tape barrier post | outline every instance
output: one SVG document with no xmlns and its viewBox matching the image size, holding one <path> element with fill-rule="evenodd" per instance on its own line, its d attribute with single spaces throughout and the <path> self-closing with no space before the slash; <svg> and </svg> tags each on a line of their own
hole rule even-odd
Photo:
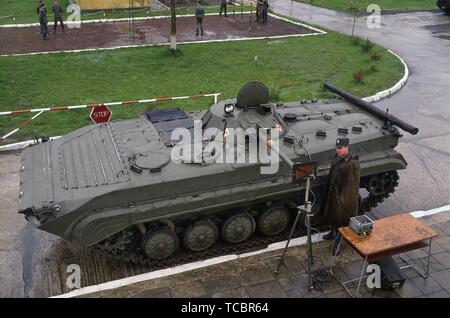
<svg viewBox="0 0 450 318">
<path fill-rule="evenodd" d="M 27 125 L 33 120 L 43 113 L 45 111 L 41 111 L 29 119 L 27 120 L 17 128 L 13 130 L 5 135 L 1 137 L 0 136 L 0 141 L 2 141 L 9 137 Z"/>
</svg>

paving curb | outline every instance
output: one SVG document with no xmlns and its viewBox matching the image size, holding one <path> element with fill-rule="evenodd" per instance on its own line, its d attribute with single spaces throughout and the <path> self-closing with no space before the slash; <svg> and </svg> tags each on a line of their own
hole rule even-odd
<svg viewBox="0 0 450 318">
<path fill-rule="evenodd" d="M 400 60 L 404 67 L 404 75 L 395 85 L 388 89 L 379 92 L 371 96 L 363 98 L 362 99 L 367 102 L 375 102 L 390 96 L 400 90 L 407 81 L 409 77 L 409 69 L 405 61 L 398 55 L 392 51 L 388 49 L 388 53 L 389 52 Z"/>
<path fill-rule="evenodd" d="M 314 32 L 311 33 L 299 33 L 286 35 L 253 37 L 239 38 L 221 39 L 207 40 L 195 41 L 177 42 L 177 45 L 199 44 L 212 43 L 243 41 L 255 40 L 274 39 L 294 37 L 303 37 L 321 35 L 327 34 L 327 32 L 306 24 L 292 20 L 283 17 L 269 12 L 269 16 L 292 24 L 301 26 Z M 5 58 L 10 57 L 30 56 L 37 55 L 55 54 L 66 53 L 78 53 L 83 52 L 104 51 L 129 48 L 155 47 L 160 46 L 169 46 L 171 43 L 164 42 L 160 43 L 137 44 L 100 48 L 92 48 L 69 50 L 36 52 L 3 54 L 0 56 Z M 143 20 L 169 18 L 166 16 L 158 16 L 154 17 L 148 17 L 141 19 Z M 182 17 L 194 17 L 194 15 L 183 15 Z M 122 19 L 116 19 L 116 21 L 109 20 L 109 22 L 116 22 Z M 244 14 L 248 14 L 251 12 L 244 12 Z M 92 23 L 97 23 L 93 20 L 91 20 Z M 215 14 L 205 14 L 208 15 L 217 15 Z"/>
<path fill-rule="evenodd" d="M 25 148 L 31 145 L 33 145 L 37 142 L 34 140 L 29 140 L 21 142 L 15 143 L 0 146 L 0 153 L 3 152 L 21 149 Z M 54 137 L 50 137 L 50 139 L 51 141 L 57 139 L 61 137 L 62 136 L 56 136 Z"/>
</svg>

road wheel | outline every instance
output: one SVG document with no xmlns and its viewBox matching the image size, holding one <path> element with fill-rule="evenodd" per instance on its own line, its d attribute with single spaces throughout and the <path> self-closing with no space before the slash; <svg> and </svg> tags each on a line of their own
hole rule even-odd
<svg viewBox="0 0 450 318">
<path fill-rule="evenodd" d="M 368 184 L 366 188 L 371 195 L 376 197 L 384 195 L 393 191 L 396 185 L 396 171 L 392 172 L 387 172 L 378 174 L 373 176 L 369 179 Z"/>
<path fill-rule="evenodd" d="M 213 245 L 217 241 L 219 234 L 218 228 L 215 223 L 210 220 L 203 220 L 197 222 L 189 227 L 185 232 L 183 241 L 185 246 L 189 249 L 193 251 L 202 251 L 207 249 Z"/>
<path fill-rule="evenodd" d="M 143 240 L 142 244 L 142 248 L 144 252 L 149 258 L 158 260 L 166 258 L 174 254 L 178 250 L 179 246 L 179 239 L 175 232 L 168 228 L 162 228 L 157 230 L 147 233 Z"/>
<path fill-rule="evenodd" d="M 273 236 L 278 234 L 284 231 L 288 225 L 290 220 L 290 216 L 289 211 L 285 208 L 281 206 L 269 206 L 263 211 L 259 217 L 257 226 L 260 233 L 266 236 Z"/>
<path fill-rule="evenodd" d="M 244 241 L 250 237 L 253 233 L 255 229 L 255 222 L 253 218 L 249 213 L 243 212 L 234 215 L 228 218 L 224 223 L 221 230 L 222 237 L 226 242 L 231 243 L 239 243 Z"/>
</svg>

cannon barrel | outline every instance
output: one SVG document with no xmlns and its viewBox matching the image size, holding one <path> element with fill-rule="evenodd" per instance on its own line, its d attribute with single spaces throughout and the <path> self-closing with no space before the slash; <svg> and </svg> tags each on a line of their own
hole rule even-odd
<svg viewBox="0 0 450 318">
<path fill-rule="evenodd" d="M 349 102 L 359 107 L 373 115 L 383 120 L 387 121 L 396 126 L 414 135 L 418 133 L 419 129 L 409 124 L 398 118 L 379 109 L 373 105 L 332 84 L 328 82 L 324 83 L 324 87 L 330 91 L 339 95 Z"/>
</svg>

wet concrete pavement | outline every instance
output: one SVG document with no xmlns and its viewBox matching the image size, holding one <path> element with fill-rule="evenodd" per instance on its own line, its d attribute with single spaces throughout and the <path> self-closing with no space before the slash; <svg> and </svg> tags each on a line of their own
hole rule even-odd
<svg viewBox="0 0 450 318">
<path fill-rule="evenodd" d="M 389 108 L 391 113 L 420 128 L 419 134 L 415 136 L 405 133 L 397 149 L 402 153 L 409 164 L 408 168 L 400 173 L 400 185 L 390 199 L 376 209 L 377 215 L 389 215 L 394 212 L 424 210 L 450 203 L 450 61 L 450 17 L 438 12 L 416 12 L 381 16 L 381 29 L 368 29 L 366 16 L 358 18 L 355 29 L 355 35 L 386 47 L 402 57 L 408 65 L 411 74 L 406 85 L 395 95 L 376 103 L 379 108 L 384 109 Z M 273 0 L 270 7 L 277 13 L 296 18 L 311 24 L 351 35 L 354 20 L 352 15 L 345 13 L 312 6 L 288 0 Z"/>
<path fill-rule="evenodd" d="M 339 282 L 326 274 L 332 261 L 330 257 L 332 246 L 329 241 L 323 241 L 318 244 L 314 241 L 314 263 L 313 270 L 321 272 L 321 276 L 315 276 L 318 282 L 315 290 L 308 291 L 307 258 L 305 245 L 290 248 L 285 258 L 285 265 L 281 267 L 279 274 L 275 273 L 282 250 L 265 253 L 183 273 L 142 282 L 114 289 L 88 294 L 81 296 L 88 298 L 94 297 L 167 298 L 210 298 L 301 298 L 305 297 L 336 298 L 349 298 L 350 296 Z M 411 269 L 405 269 L 402 273 L 407 279 L 403 287 L 392 291 L 386 291 L 376 288 L 369 288 L 363 283 L 360 293 L 362 298 L 450 298 L 450 211 L 422 218 L 423 222 L 439 233 L 439 237 L 433 240 L 432 244 L 430 262 L 430 276 L 424 280 L 417 272 Z M 339 280 L 344 281 L 359 277 L 363 263 L 362 258 L 348 245 L 344 244 L 340 256 L 340 261 L 333 271 Z M 423 268 L 426 263 L 428 250 L 422 249 L 407 253 L 407 257 Z M 393 256 L 399 267 L 408 265 L 397 256 Z M 356 286 L 350 283 L 349 287 L 354 294 Z"/>
<path fill-rule="evenodd" d="M 6 155 L 0 154 L 0 196 L 2 200 L 0 207 L 0 216 L 1 220 L 0 225 L 0 297 L 24 297 L 24 287 L 22 261 L 22 255 L 20 250 L 21 240 L 21 235 L 25 227 L 21 217 L 16 213 L 11 213 L 17 210 L 17 196 L 19 184 L 17 178 L 20 165 L 21 155 L 19 152 Z"/>
<path fill-rule="evenodd" d="M 362 17 L 357 23 L 356 34 L 389 48 L 404 58 L 410 68 L 411 76 L 406 85 L 401 91 L 390 98 L 376 104 L 381 108 L 389 107 L 392 113 L 420 128 L 419 135 L 413 136 L 406 133 L 397 149 L 404 155 L 409 164 L 408 170 L 400 171 L 400 184 L 395 193 L 373 212 L 377 217 L 418 210 L 425 210 L 450 203 L 450 124 L 450 61 L 450 18 L 439 13 L 419 12 L 382 16 L 382 29 L 371 30 L 367 28 Z M 95 254 L 91 250 L 82 251 L 61 241 L 57 238 L 28 226 L 21 215 L 17 214 L 18 177 L 20 166 L 20 152 L 0 153 L 0 192 L 2 199 L 0 210 L 0 297 L 28 297 L 56 295 L 68 291 L 65 282 L 68 276 L 66 269 L 69 264 L 80 264 L 82 271 L 82 285 L 86 286 L 146 272 L 148 268 L 141 266 L 132 266 L 108 260 Z M 245 279 L 267 285 L 254 287 L 245 285 L 241 273 L 226 280 L 221 277 L 207 276 L 206 285 L 194 284 L 197 273 L 184 273 L 185 283 L 193 287 L 189 289 L 176 285 L 179 292 L 163 289 L 155 291 L 153 287 L 138 292 L 143 296 L 163 294 L 182 295 L 189 292 L 198 296 L 213 295 L 214 282 L 229 282 L 241 286 L 218 287 L 216 294 L 226 297 L 235 295 L 267 297 L 275 293 L 280 296 L 305 295 L 296 291 L 297 287 L 283 288 L 284 284 L 289 284 L 293 281 L 299 286 L 304 276 L 299 269 L 292 269 L 299 277 L 281 281 L 254 270 L 253 263 L 261 261 L 250 258 L 243 265 L 243 271 L 261 274 L 262 278 L 249 276 Z M 351 32 L 352 18 L 348 15 L 284 0 L 273 0 L 272 7 L 276 12 L 295 17 L 310 23 L 347 33 Z M 231 275 L 236 264 L 229 263 L 227 270 Z M 270 262 L 272 254 L 268 254 L 263 262 Z M 131 290 L 122 295 L 137 295 Z M 344 295 L 339 290 L 334 296 Z M 445 261 L 447 256 L 443 255 L 440 260 Z"/>
</svg>

